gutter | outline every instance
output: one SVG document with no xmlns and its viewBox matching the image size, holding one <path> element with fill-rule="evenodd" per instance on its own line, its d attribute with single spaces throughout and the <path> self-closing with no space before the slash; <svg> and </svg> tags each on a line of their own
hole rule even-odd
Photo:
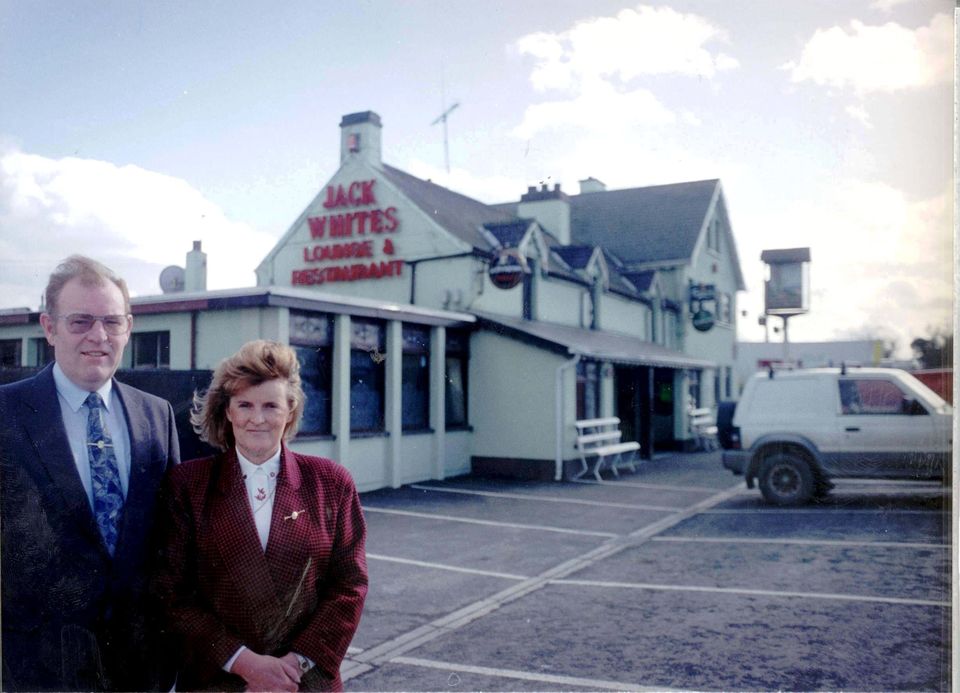
<svg viewBox="0 0 960 693">
<path fill-rule="evenodd" d="M 561 481 L 563 476 L 563 434 L 564 428 L 563 423 L 563 371 L 574 366 L 581 360 L 581 354 L 577 354 L 570 360 L 565 362 L 557 367 L 555 377 L 555 438 L 556 442 L 555 459 L 555 481 Z"/>
</svg>

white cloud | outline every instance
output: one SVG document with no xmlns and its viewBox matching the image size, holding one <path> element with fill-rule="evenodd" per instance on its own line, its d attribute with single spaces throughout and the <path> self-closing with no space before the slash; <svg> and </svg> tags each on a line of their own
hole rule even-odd
<svg viewBox="0 0 960 693">
<path fill-rule="evenodd" d="M 855 20 L 850 23 L 849 31 L 838 26 L 817 30 L 804 47 L 799 60 L 786 63 L 782 68 L 789 71 L 793 83 L 809 81 L 827 87 L 850 88 L 858 93 L 889 92 L 911 88 L 920 88 L 949 81 L 953 74 L 953 24 L 948 14 L 941 13 L 934 16 L 929 25 L 912 30 L 893 22 L 878 26 L 871 26 Z"/>
<path fill-rule="evenodd" d="M 194 240 L 200 240 L 208 257 L 208 289 L 225 288 L 253 285 L 255 268 L 276 240 L 246 225 L 227 219 L 219 207 L 202 196 L 185 181 L 130 165 L 120 166 L 100 161 L 76 158 L 50 159 L 13 150 L 0 154 L 0 257 L 4 258 L 4 276 L 0 283 L 4 306 L 25 306 L 36 308 L 48 276 L 60 260 L 73 253 L 86 254 L 105 263 L 126 279 L 133 294 L 147 295 L 160 293 L 158 278 L 161 268 L 172 263 L 182 266 Z"/>
<path fill-rule="evenodd" d="M 865 108 L 861 105 L 851 105 L 846 107 L 845 111 L 850 117 L 859 122 L 865 127 L 872 130 L 873 126 L 869 114 Z"/>
<path fill-rule="evenodd" d="M 598 80 L 593 80 L 588 84 L 584 84 L 579 94 L 572 99 L 543 102 L 527 106 L 522 123 L 513 130 L 513 134 L 521 138 L 530 138 L 543 131 L 571 128 L 590 130 L 600 126 L 609 131 L 619 132 L 635 126 L 668 125 L 677 122 L 677 115 L 660 102 L 650 90 L 639 88 L 623 92 L 619 91 L 611 84 Z M 685 121 L 689 121 L 690 114 L 686 114 Z"/>
<path fill-rule="evenodd" d="M 896 336 L 902 355 L 908 355 L 910 340 L 926 333 L 928 326 L 948 325 L 952 314 L 952 191 L 925 200 L 911 200 L 901 191 L 879 182 L 850 181 L 834 183 L 817 206 L 783 210 L 782 223 L 775 238 L 764 237 L 763 247 L 809 246 L 811 250 L 810 279 L 812 293 L 810 314 L 790 320 L 791 339 L 797 341 L 823 340 L 848 337 L 852 334 L 874 333 Z M 740 247 L 751 246 L 745 257 L 758 257 L 755 241 Z M 751 287 L 754 302 L 762 287 Z M 761 310 L 762 297 L 754 310 Z"/>
<path fill-rule="evenodd" d="M 708 49 L 706 45 L 713 42 L 725 42 L 727 37 L 723 31 L 697 15 L 681 13 L 667 7 L 656 8 L 640 5 L 635 9 L 624 9 L 615 16 L 594 18 L 577 23 L 569 30 L 558 33 L 539 32 L 522 37 L 516 44 L 518 51 L 536 59 L 530 80 L 538 90 L 576 87 L 581 81 L 602 78 L 616 78 L 626 83 L 637 76 L 675 74 L 712 78 L 719 72 L 736 68 L 739 64 L 735 59 L 724 53 Z"/>
<path fill-rule="evenodd" d="M 892 12 L 897 6 L 917 1 L 915 0 L 876 0 L 869 6 L 873 9 L 886 13 Z"/>
</svg>

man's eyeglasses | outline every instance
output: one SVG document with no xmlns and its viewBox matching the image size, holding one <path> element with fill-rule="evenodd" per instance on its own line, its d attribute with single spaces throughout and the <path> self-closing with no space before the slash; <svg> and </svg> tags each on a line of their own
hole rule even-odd
<svg viewBox="0 0 960 693">
<path fill-rule="evenodd" d="M 105 332 L 113 336 L 124 334 L 131 327 L 131 315 L 114 315 L 98 316 L 82 313 L 75 313 L 64 316 L 50 316 L 57 320 L 63 320 L 66 325 L 67 331 L 73 334 L 83 334 L 91 330 L 97 321 L 102 322 Z"/>
</svg>

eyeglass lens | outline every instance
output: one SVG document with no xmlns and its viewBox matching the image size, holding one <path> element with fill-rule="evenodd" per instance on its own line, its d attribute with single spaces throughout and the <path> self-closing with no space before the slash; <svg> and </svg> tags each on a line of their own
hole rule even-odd
<svg viewBox="0 0 960 693">
<path fill-rule="evenodd" d="M 82 313 L 66 315 L 62 318 L 65 322 L 70 333 L 77 334 L 85 333 L 92 329 L 96 321 L 101 321 L 107 334 L 118 335 L 124 333 L 127 329 L 129 324 L 127 316 L 123 315 L 118 315 L 96 316 Z"/>
</svg>

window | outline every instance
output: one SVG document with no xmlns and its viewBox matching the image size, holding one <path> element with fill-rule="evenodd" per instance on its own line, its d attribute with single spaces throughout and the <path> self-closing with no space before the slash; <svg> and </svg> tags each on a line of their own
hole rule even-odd
<svg viewBox="0 0 960 693">
<path fill-rule="evenodd" d="M 0 367 L 4 367 L 8 368 L 21 366 L 21 362 L 22 340 L 18 339 L 6 339 L 0 341 Z"/>
<path fill-rule="evenodd" d="M 728 399 L 733 396 L 732 375 L 732 367 L 724 367 L 725 377 L 725 397 Z"/>
<path fill-rule="evenodd" d="M 350 409 L 350 421 L 351 431 L 359 433 L 384 431 L 385 425 L 385 328 L 381 322 L 354 319 L 351 323 Z"/>
<path fill-rule="evenodd" d="M 430 388 L 429 370 L 430 356 L 430 328 L 404 325 L 402 331 L 403 342 L 401 400 L 402 412 L 402 427 L 403 431 L 425 430 L 429 428 L 429 410 Z"/>
<path fill-rule="evenodd" d="M 717 318 L 718 322 L 726 324 L 732 324 L 732 303 L 731 294 L 726 292 L 720 292 L 717 296 Z"/>
<path fill-rule="evenodd" d="M 54 361 L 54 350 L 45 337 L 31 339 L 29 347 L 29 354 L 28 365 L 35 367 L 42 367 Z"/>
<path fill-rule="evenodd" d="M 591 361 L 579 361 L 576 366 L 577 420 L 599 418 L 600 408 L 599 363 Z"/>
<path fill-rule="evenodd" d="M 333 317 L 323 314 L 302 313 L 291 311 L 290 318 L 290 344 L 296 351 L 300 365 L 302 386 L 305 396 L 304 412 L 299 433 L 305 435 L 329 435 L 332 430 L 332 411 Z"/>
<path fill-rule="evenodd" d="M 446 334 L 445 365 L 445 416 L 447 429 L 464 427 L 468 425 L 467 399 L 468 369 L 468 351 L 469 337 L 468 332 L 448 330 Z"/>
<path fill-rule="evenodd" d="M 707 231 L 707 245 L 708 249 L 719 252 L 720 248 L 720 235 L 719 222 L 717 218 L 713 217 L 709 223 Z"/>
<path fill-rule="evenodd" d="M 839 381 L 842 415 L 879 415 L 902 414 L 908 413 L 904 406 L 906 398 L 902 390 L 895 384 L 889 380 L 867 379 L 847 379 Z"/>
<path fill-rule="evenodd" d="M 133 333 L 131 337 L 131 366 L 135 369 L 169 369 L 170 365 L 169 347 L 170 335 L 169 331 Z"/>
</svg>

